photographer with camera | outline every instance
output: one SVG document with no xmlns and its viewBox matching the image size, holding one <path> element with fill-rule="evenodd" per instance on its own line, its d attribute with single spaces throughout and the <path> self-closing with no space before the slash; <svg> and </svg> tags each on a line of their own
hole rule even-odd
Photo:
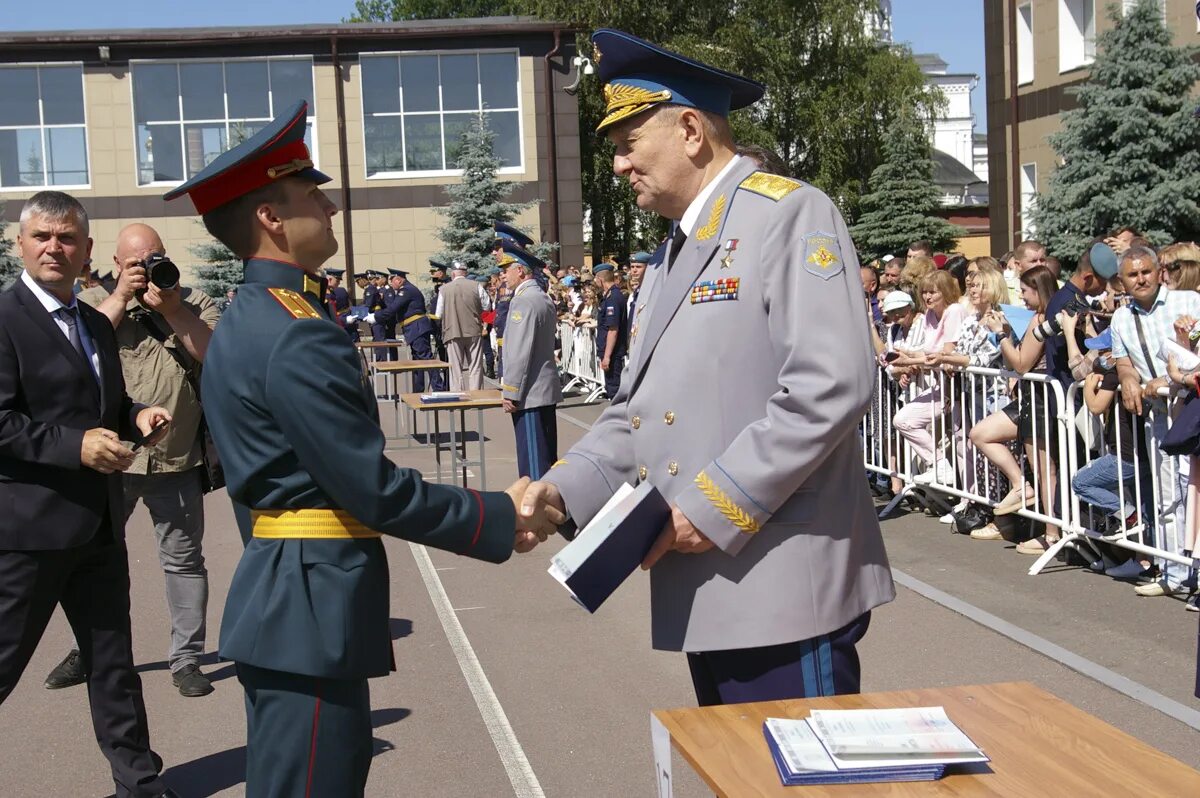
<svg viewBox="0 0 1200 798">
<path fill-rule="evenodd" d="M 1071 357 L 1064 334 L 1063 315 L 1074 317 L 1076 323 L 1072 328 L 1077 354 L 1082 352 L 1087 334 L 1084 318 L 1091 314 L 1103 315 L 1099 303 L 1091 299 L 1105 293 L 1109 282 L 1117 273 L 1116 255 L 1099 237 L 1081 256 L 1076 269 L 1069 279 L 1053 296 L 1045 309 L 1045 320 L 1033 330 L 1034 337 L 1044 344 L 1045 370 L 1062 384 L 1065 391 L 1077 378 L 1073 375 Z"/>
<path fill-rule="evenodd" d="M 146 224 L 129 224 L 119 233 L 113 258 L 118 281 L 111 295 L 102 286 L 81 291 L 77 299 L 99 309 L 114 326 L 127 391 L 135 402 L 166 407 L 173 417 L 165 436 L 155 445 L 141 448 L 124 476 L 125 518 L 129 518 L 139 499 L 144 501 L 153 520 L 165 582 L 172 632 L 168 659 L 173 682 L 183 696 L 201 696 L 213 692 L 209 679 L 199 669 L 199 660 L 204 652 L 208 581 L 201 543 L 204 523 L 203 500 L 205 481 L 198 373 L 220 313 L 214 301 L 202 292 L 180 286 L 180 270 L 166 256 L 166 249 L 157 232 Z M 81 683 L 87 679 L 77 650 L 73 650 L 48 676 L 45 687 L 52 689 Z"/>
</svg>

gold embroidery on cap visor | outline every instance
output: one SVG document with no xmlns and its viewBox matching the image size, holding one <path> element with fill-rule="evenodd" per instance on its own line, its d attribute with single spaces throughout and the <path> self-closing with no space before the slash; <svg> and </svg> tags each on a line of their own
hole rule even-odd
<svg viewBox="0 0 1200 798">
<path fill-rule="evenodd" d="M 611 83 L 605 85 L 603 90 L 607 114 L 597 127 L 598 132 L 612 125 L 643 112 L 658 104 L 671 101 L 672 95 L 670 90 L 653 91 L 640 87 L 623 84 Z"/>
<path fill-rule="evenodd" d="M 272 179 L 277 179 L 310 168 L 314 168 L 314 162 L 310 159 L 294 159 L 288 163 L 273 167 L 267 169 L 267 176 Z"/>
</svg>

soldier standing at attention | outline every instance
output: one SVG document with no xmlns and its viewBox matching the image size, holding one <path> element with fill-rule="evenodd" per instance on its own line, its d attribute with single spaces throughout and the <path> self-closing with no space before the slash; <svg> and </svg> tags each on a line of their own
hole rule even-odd
<svg viewBox="0 0 1200 798">
<path fill-rule="evenodd" d="M 593 267 L 593 278 L 600 290 L 602 296 L 599 308 L 596 329 L 596 350 L 601 370 L 604 374 L 606 399 L 613 399 L 619 387 L 626 353 L 626 308 L 625 297 L 618 285 L 618 281 L 611 263 L 603 262 Z"/>
<path fill-rule="evenodd" d="M 630 180 L 639 207 L 674 221 L 672 234 L 651 260 L 638 296 L 647 305 L 639 317 L 624 381 L 611 404 L 585 437 L 526 496 L 523 512 L 544 503 L 567 510 L 574 525 L 585 526 L 623 482 L 650 481 L 672 506 L 672 515 L 642 564 L 650 571 L 653 646 L 686 653 L 698 702 L 707 705 L 858 692 L 861 676 L 856 644 L 866 632 L 872 610 L 896 595 L 878 523 L 867 488 L 856 429 L 871 401 L 874 371 L 853 244 L 834 202 L 813 186 L 758 170 L 755 162 L 737 156 L 727 114 L 758 101 L 764 86 L 654 46 L 626 33 L 602 29 L 592 36 L 607 112 L 599 127 L 615 145 L 614 172 Z"/>
<path fill-rule="evenodd" d="M 534 546 L 554 517 L 540 520 L 537 531 L 516 531 L 515 507 L 526 485 L 519 481 L 506 492 L 484 493 L 424 482 L 417 471 L 399 467 L 386 457 L 375 403 L 352 344 L 326 313 L 321 265 L 338 250 L 331 222 L 337 209 L 318 186 L 330 179 L 314 169 L 304 139 L 307 104 L 300 102 L 246 141 L 216 158 L 195 177 L 167 194 L 167 200 L 189 194 L 210 233 L 244 259 L 245 277 L 238 300 L 217 326 L 208 349 L 202 383 L 206 413 L 221 456 L 245 549 L 231 582 L 221 625 L 220 655 L 234 662 L 247 699 L 246 795 L 250 798 L 289 796 L 362 797 L 373 752 L 367 678 L 386 676 L 393 663 L 388 621 L 388 571 L 382 533 L 495 563 Z"/>
<path fill-rule="evenodd" d="M 511 241 L 505 241 L 498 257 L 504 281 L 512 294 L 508 320 L 508 364 L 501 385 L 504 410 L 513 417 L 519 475 L 539 480 L 557 457 L 556 405 L 562 401 L 561 385 L 554 356 L 557 316 L 554 306 L 536 278 L 544 267 L 543 262 Z"/>
</svg>

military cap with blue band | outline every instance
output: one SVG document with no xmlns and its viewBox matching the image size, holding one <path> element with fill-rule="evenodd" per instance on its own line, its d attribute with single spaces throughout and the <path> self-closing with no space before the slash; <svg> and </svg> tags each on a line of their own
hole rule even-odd
<svg viewBox="0 0 1200 798">
<path fill-rule="evenodd" d="M 530 247 L 534 242 L 532 238 L 523 232 L 509 224 L 498 222 L 494 224 L 494 230 L 498 238 L 504 241 L 511 241 L 522 247 Z"/>
<path fill-rule="evenodd" d="M 307 102 L 299 101 L 283 114 L 246 140 L 220 155 L 192 178 L 164 195 L 164 200 L 171 200 L 186 194 L 190 196 L 198 213 L 202 215 L 284 177 L 293 176 L 309 180 L 319 185 L 331 181 L 330 177 L 315 169 L 304 138 L 306 128 Z"/>
<path fill-rule="evenodd" d="M 598 132 L 661 104 L 671 104 L 695 108 L 725 117 L 732 111 L 751 105 L 763 96 L 766 88 L 761 84 L 738 75 L 718 69 L 662 48 L 627 33 L 610 29 L 600 29 L 593 34 L 594 60 L 604 93 L 606 115 L 597 127 Z"/>
<path fill-rule="evenodd" d="M 545 267 L 545 263 L 540 259 L 517 244 L 510 240 L 504 240 L 502 246 L 502 252 L 497 259 L 498 268 L 504 268 L 515 263 L 519 263 L 529 269 L 536 275 Z"/>
</svg>

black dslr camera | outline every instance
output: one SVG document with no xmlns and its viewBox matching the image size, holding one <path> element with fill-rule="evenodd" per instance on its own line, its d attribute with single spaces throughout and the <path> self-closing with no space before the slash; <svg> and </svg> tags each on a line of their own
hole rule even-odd
<svg viewBox="0 0 1200 798">
<path fill-rule="evenodd" d="M 1048 338 L 1061 334 L 1062 328 L 1056 317 L 1046 319 L 1039 325 L 1033 329 L 1034 338 L 1039 342 L 1043 342 Z M 1100 309 L 1078 296 L 1074 296 L 1062 310 L 1072 317 L 1082 314 L 1095 313 Z"/>
<path fill-rule="evenodd" d="M 162 253 L 152 253 L 145 258 L 142 264 L 146 270 L 148 280 L 160 289 L 165 290 L 171 290 L 178 287 L 180 278 L 180 272 L 177 266 Z"/>
</svg>

